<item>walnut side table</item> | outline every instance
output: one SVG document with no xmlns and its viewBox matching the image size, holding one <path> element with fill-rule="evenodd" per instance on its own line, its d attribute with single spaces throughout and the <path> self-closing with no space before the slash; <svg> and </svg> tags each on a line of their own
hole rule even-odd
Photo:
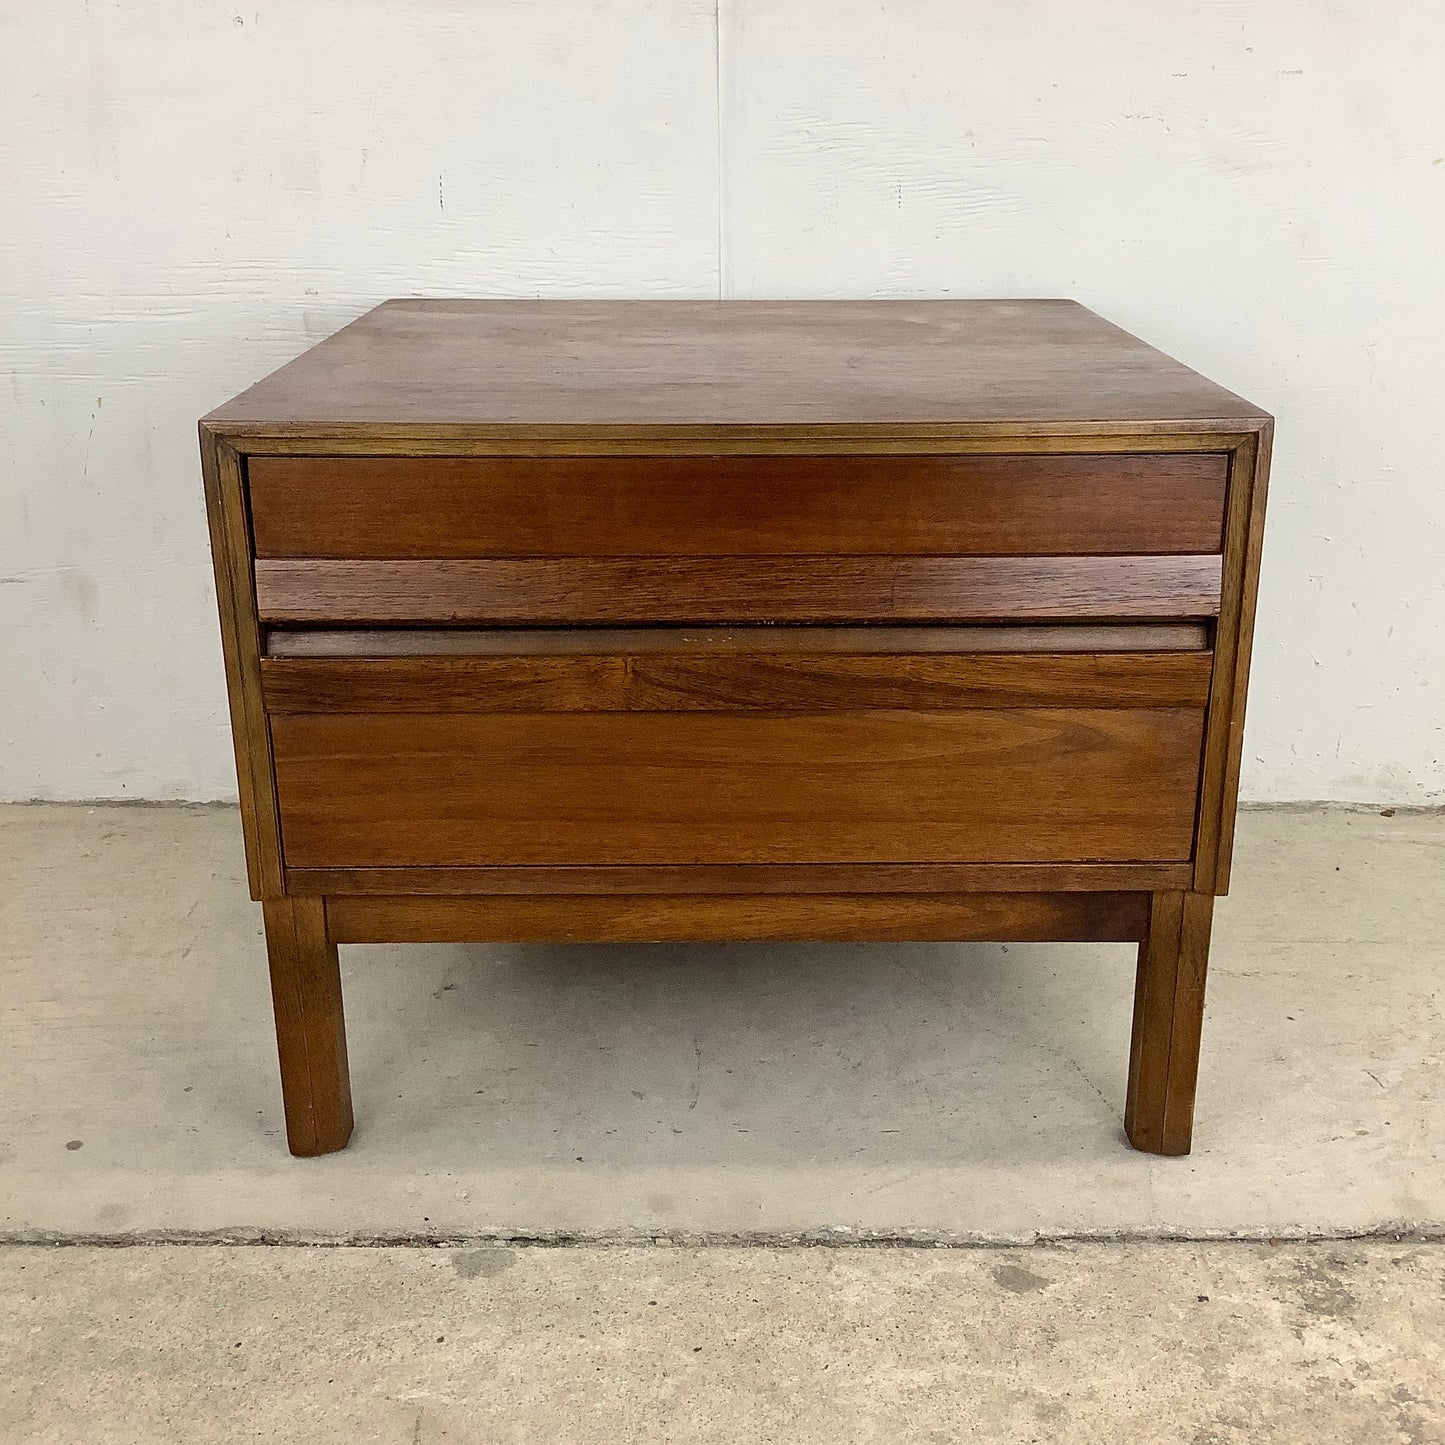
<svg viewBox="0 0 1445 1445">
<path fill-rule="evenodd" d="M 1272 418 L 1070 301 L 577 303 L 402 300 L 380 306 L 202 421 L 201 442 L 251 889 L 264 908 L 289 1146 L 298 1155 L 341 1149 L 353 1129 L 336 945 L 396 941 L 909 940 L 1139 941 L 1125 1131 L 1136 1148 L 1171 1155 L 1189 1151 L 1212 903 L 1227 887 Z"/>
</svg>

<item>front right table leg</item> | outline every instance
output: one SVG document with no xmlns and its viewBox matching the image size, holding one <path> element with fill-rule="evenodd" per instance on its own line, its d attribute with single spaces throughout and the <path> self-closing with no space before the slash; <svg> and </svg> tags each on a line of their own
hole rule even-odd
<svg viewBox="0 0 1445 1445">
<path fill-rule="evenodd" d="M 1189 890 L 1152 893 L 1147 934 L 1139 948 L 1125 1120 L 1126 1135 L 1135 1149 L 1163 1155 L 1184 1155 L 1190 1152 L 1207 965 L 1214 896 Z"/>
</svg>

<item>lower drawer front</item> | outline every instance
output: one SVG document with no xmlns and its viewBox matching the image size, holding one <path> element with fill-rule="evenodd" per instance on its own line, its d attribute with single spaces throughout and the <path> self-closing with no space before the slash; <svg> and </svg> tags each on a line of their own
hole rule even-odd
<svg viewBox="0 0 1445 1445">
<path fill-rule="evenodd" d="M 791 713 L 617 712 L 273 714 L 271 725 L 286 864 L 295 868 L 594 864 L 1129 861 L 1186 860 L 1191 851 L 1203 721 L 1202 707 L 973 707 L 957 711 Z"/>
</svg>

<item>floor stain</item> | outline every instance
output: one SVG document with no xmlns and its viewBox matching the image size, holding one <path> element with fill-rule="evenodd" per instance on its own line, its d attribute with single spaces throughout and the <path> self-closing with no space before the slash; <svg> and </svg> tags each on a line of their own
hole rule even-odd
<svg viewBox="0 0 1445 1445">
<path fill-rule="evenodd" d="M 1353 1315 L 1358 1306 L 1358 1299 L 1346 1286 L 1339 1274 L 1346 1266 L 1346 1262 L 1332 1255 L 1323 1261 L 1307 1260 L 1298 1265 L 1298 1291 L 1302 1307 L 1308 1313 L 1321 1318 L 1346 1319 Z"/>
<path fill-rule="evenodd" d="M 509 1249 L 491 1248 L 481 1248 L 472 1250 L 454 1252 L 452 1262 L 459 1277 L 467 1280 L 496 1277 L 512 1267 L 516 1262 L 515 1252 Z"/>
<path fill-rule="evenodd" d="M 1028 1293 L 1048 1287 L 1053 1282 L 1025 1268 L 1011 1264 L 997 1266 L 993 1271 L 993 1277 L 1001 1287 L 1011 1292 L 1019 1294 Z"/>
</svg>

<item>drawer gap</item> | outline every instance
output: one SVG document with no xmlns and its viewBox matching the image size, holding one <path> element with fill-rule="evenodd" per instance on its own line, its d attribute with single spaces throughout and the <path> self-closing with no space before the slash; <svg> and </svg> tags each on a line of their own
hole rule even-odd
<svg viewBox="0 0 1445 1445">
<path fill-rule="evenodd" d="M 927 653 L 1206 652 L 1211 644 L 1208 625 L 1199 623 L 931 627 L 780 625 L 721 627 L 660 626 L 641 628 L 331 628 L 271 627 L 266 634 L 266 656 L 276 658 L 577 655 L 671 652 L 698 654 L 817 653 Z"/>
</svg>

